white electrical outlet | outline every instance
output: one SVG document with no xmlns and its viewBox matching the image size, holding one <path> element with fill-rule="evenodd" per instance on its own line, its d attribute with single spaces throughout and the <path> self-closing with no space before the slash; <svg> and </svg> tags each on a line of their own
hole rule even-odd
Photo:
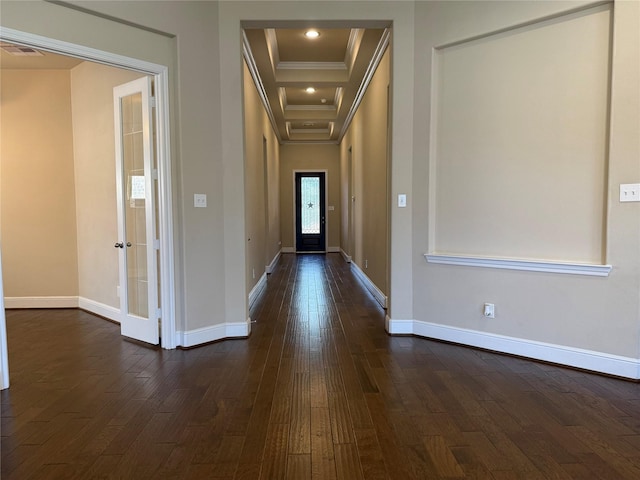
<svg viewBox="0 0 640 480">
<path fill-rule="evenodd" d="M 491 303 L 485 303 L 484 306 L 483 315 L 487 318 L 495 318 L 495 305 Z"/>
<path fill-rule="evenodd" d="M 640 202 L 640 184 L 620 184 L 620 202 Z"/>
</svg>

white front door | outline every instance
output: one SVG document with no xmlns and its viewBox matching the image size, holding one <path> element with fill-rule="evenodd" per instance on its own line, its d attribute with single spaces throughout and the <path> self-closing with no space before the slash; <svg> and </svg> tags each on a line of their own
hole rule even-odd
<svg viewBox="0 0 640 480">
<path fill-rule="evenodd" d="M 114 88 L 118 230 L 118 237 L 115 242 L 115 248 L 119 249 L 120 314 L 122 335 L 153 344 L 159 344 L 159 326 L 160 312 L 158 299 L 157 240 L 155 198 L 157 189 L 155 172 L 153 103 L 150 77 L 145 77 Z"/>
</svg>

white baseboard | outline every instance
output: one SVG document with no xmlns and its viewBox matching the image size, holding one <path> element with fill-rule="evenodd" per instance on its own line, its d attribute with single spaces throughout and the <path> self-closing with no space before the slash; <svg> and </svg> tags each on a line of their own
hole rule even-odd
<svg viewBox="0 0 640 480">
<path fill-rule="evenodd" d="M 281 252 L 284 253 L 296 253 L 296 251 L 294 247 L 282 247 Z"/>
<path fill-rule="evenodd" d="M 114 307 L 83 297 L 79 297 L 78 302 L 78 307 L 82 309 L 90 312 L 113 321 L 117 323 L 121 323 L 121 313 L 119 308 Z"/>
<path fill-rule="evenodd" d="M 387 319 L 387 331 L 391 334 L 409 334 L 457 343 L 490 350 L 592 371 L 636 380 L 640 378 L 640 359 L 625 357 L 594 351 L 554 344 L 511 337 L 414 320 L 401 320 Z"/>
<path fill-rule="evenodd" d="M 340 249 L 340 253 L 341 253 L 344 259 L 347 263 L 351 263 L 352 261 L 352 257 L 345 252 L 344 250 Z"/>
<path fill-rule="evenodd" d="M 192 347 L 218 340 L 233 338 L 247 338 L 250 332 L 250 318 L 246 322 L 228 323 L 182 332 L 176 332 L 177 344 L 183 347 Z"/>
<path fill-rule="evenodd" d="M 267 276 L 264 272 L 258 281 L 249 294 L 248 298 L 249 302 L 249 307 L 251 307 L 267 284 Z"/>
<path fill-rule="evenodd" d="M 274 270 L 280 258 L 281 252 L 281 250 L 277 252 L 270 264 L 265 267 L 265 270 L 267 274 L 271 274 Z"/>
<path fill-rule="evenodd" d="M 35 308 L 78 308 L 78 296 L 39 296 L 37 297 L 4 297 L 4 304 L 5 308 L 10 309 Z"/>
<path fill-rule="evenodd" d="M 328 252 L 326 253 L 339 253 L 341 250 L 341 248 L 337 246 L 329 246 L 326 251 Z"/>
<path fill-rule="evenodd" d="M 364 283 L 366 287 L 371 293 L 379 304 L 386 309 L 387 307 L 387 298 L 384 294 L 371 280 L 360 268 L 355 262 L 351 262 L 351 267 L 354 272 L 359 279 Z"/>
</svg>

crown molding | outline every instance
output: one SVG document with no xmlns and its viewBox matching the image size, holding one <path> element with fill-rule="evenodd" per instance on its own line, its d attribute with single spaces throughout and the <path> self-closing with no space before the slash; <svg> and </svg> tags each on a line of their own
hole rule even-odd
<svg viewBox="0 0 640 480">
<path fill-rule="evenodd" d="M 277 70 L 344 70 L 344 71 L 348 70 L 347 64 L 343 62 L 300 62 L 289 61 L 285 62 L 279 62 L 275 64 Z"/>
<path fill-rule="evenodd" d="M 364 35 L 365 29 L 355 28 L 351 29 L 345 56 L 344 64 L 346 65 L 350 74 L 356 59 L 358 50 L 361 42 Z"/>
<path fill-rule="evenodd" d="M 355 98 L 338 137 L 338 142 L 340 142 L 346 133 L 360 104 L 373 77 L 378 66 L 381 61 L 383 56 L 390 41 L 390 29 L 386 28 L 383 33 L 372 58 L 368 66 Z"/>
<path fill-rule="evenodd" d="M 284 109 L 286 111 L 335 111 L 337 106 L 333 105 L 286 105 Z"/>
<path fill-rule="evenodd" d="M 272 129 L 280 144 L 282 139 L 274 116 L 261 78 L 252 52 L 244 30 L 242 30 L 242 46 L 243 56 L 247 64 L 249 71 L 257 90 L 259 96 L 268 116 Z"/>
<path fill-rule="evenodd" d="M 265 37 L 270 59 L 273 72 L 275 73 L 276 67 L 280 62 L 278 46 L 276 33 L 274 28 L 266 28 L 265 31 Z"/>
</svg>

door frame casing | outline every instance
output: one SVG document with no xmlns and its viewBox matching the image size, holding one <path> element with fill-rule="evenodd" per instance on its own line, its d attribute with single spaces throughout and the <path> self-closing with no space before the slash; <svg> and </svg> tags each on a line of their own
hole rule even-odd
<svg viewBox="0 0 640 480">
<path fill-rule="evenodd" d="M 8 28 L 2 27 L 0 31 L 0 40 L 16 43 L 54 53 L 78 58 L 83 60 L 131 70 L 152 76 L 154 80 L 157 122 L 156 127 L 157 141 L 156 145 L 158 158 L 158 195 L 157 204 L 159 223 L 159 234 L 160 248 L 159 263 L 161 310 L 161 347 L 167 349 L 176 349 L 175 286 L 174 263 L 171 156 L 169 102 L 169 75 L 168 66 L 154 63 L 105 51 Z"/>
<path fill-rule="evenodd" d="M 324 195 L 325 203 L 324 207 L 325 215 L 325 246 L 324 253 L 328 251 L 329 234 L 328 207 L 328 186 L 329 180 L 328 169 L 292 169 L 292 179 L 293 185 L 292 192 L 293 196 L 292 201 L 293 209 L 292 207 L 293 227 L 293 251 L 297 253 L 296 224 L 296 173 L 323 173 L 325 178 L 324 187 Z"/>
</svg>

